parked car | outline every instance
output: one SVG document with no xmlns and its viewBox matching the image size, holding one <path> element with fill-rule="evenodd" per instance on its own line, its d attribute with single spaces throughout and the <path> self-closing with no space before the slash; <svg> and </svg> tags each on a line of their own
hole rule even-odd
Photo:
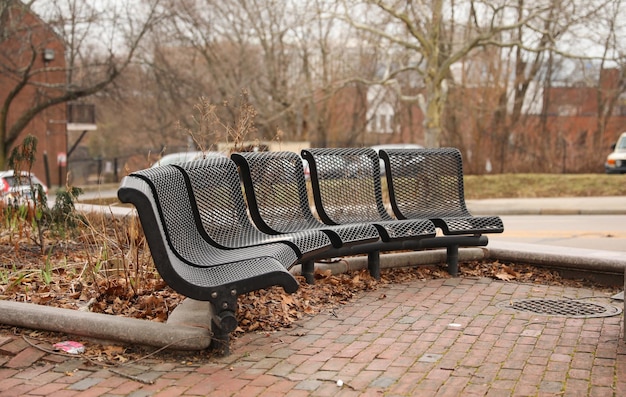
<svg viewBox="0 0 626 397">
<path fill-rule="evenodd" d="M 190 151 L 188 152 L 181 152 L 168 154 L 164 156 L 151 165 L 152 168 L 164 165 L 173 164 L 178 164 L 194 160 L 203 158 L 220 157 L 225 157 L 224 153 L 213 151 Z"/>
<path fill-rule="evenodd" d="M 611 146 L 613 152 L 609 154 L 605 163 L 605 170 L 607 174 L 618 174 L 626 173 L 626 132 L 623 132 L 618 139 L 616 143 Z"/>
<path fill-rule="evenodd" d="M 14 170 L 9 170 L 5 171 L 0 171 L 0 196 L 3 202 L 10 204 L 21 204 L 33 200 L 38 191 L 37 185 L 41 185 L 44 194 L 47 196 L 48 192 L 47 186 L 38 178 L 34 174 L 30 174 L 26 171 L 21 171 L 19 175 L 16 175 Z"/>
<path fill-rule="evenodd" d="M 384 144 L 380 145 L 375 145 L 371 147 L 379 154 L 380 150 L 387 149 L 423 149 L 424 147 L 420 145 L 416 144 Z M 385 169 L 384 162 L 381 158 L 380 163 L 380 176 L 385 175 Z"/>
</svg>

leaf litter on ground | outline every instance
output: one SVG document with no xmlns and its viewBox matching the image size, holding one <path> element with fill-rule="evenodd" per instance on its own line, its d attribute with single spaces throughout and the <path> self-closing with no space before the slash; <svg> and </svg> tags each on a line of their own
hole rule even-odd
<svg viewBox="0 0 626 397">
<path fill-rule="evenodd" d="M 367 270 L 354 271 L 346 274 L 332 274 L 330 270 L 315 272 L 315 285 L 308 285 L 303 277 L 297 276 L 300 287 L 294 294 L 287 294 L 279 287 L 256 291 L 240 296 L 238 315 L 239 326 L 233 334 L 233 339 L 250 332 L 261 332 L 269 334 L 278 330 L 293 328 L 295 322 L 323 312 L 332 313 L 333 309 L 351 302 L 365 291 L 376 290 L 390 284 L 405 283 L 417 280 L 451 278 L 444 265 L 423 265 L 418 267 L 387 269 L 382 270 L 380 280 L 376 280 L 370 276 Z M 26 300 L 33 303 L 77 309 L 87 300 L 96 298 L 91 307 L 91 311 L 164 322 L 168 315 L 185 297 L 172 290 L 156 277 L 153 284 L 154 289 L 143 288 L 138 295 L 131 296 L 127 293 L 117 296 L 118 284 L 110 281 L 83 286 L 80 294 L 70 292 L 72 281 L 57 275 L 51 285 L 45 287 L 35 282 L 35 277 L 28 282 L 33 289 L 28 293 L 21 288 L 13 288 L 12 294 L 3 293 L 0 299 Z M 563 279 L 557 271 L 523 264 L 507 264 L 496 261 L 490 262 L 475 261 L 459 264 L 460 277 L 480 278 L 485 277 L 502 281 L 595 288 L 605 290 L 609 295 L 618 292 L 620 288 L 603 286 L 583 280 Z M 137 360 L 146 354 L 146 349 L 141 347 L 105 345 L 86 341 L 83 355 L 93 363 L 103 365 L 120 365 Z M 61 340 L 65 336 L 56 333 L 32 330 L 20 330 L 2 325 L 0 332 L 4 329 L 53 344 Z M 206 361 L 211 356 L 201 352 L 160 352 L 161 359 L 174 358 L 193 364 Z M 379 299 L 386 299 L 383 291 Z"/>
</svg>

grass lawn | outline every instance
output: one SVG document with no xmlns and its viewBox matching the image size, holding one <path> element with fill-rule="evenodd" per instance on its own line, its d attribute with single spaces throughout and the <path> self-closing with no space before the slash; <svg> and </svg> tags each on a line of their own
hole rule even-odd
<svg viewBox="0 0 626 397">
<path fill-rule="evenodd" d="M 495 174 L 491 175 L 464 175 L 465 199 L 544 197 L 574 197 L 597 196 L 626 196 L 626 175 L 588 174 Z M 120 205 L 119 201 L 114 197 L 91 200 L 78 200 L 83 203 L 106 205 L 113 204 Z M 112 184 L 109 189 L 116 189 L 117 185 Z M 383 191 L 387 187 L 383 181 Z"/>
<path fill-rule="evenodd" d="M 597 196 L 626 196 L 626 175 L 588 174 L 498 174 L 496 175 L 468 175 L 464 177 L 466 199 L 507 198 L 540 197 L 574 197 Z"/>
</svg>

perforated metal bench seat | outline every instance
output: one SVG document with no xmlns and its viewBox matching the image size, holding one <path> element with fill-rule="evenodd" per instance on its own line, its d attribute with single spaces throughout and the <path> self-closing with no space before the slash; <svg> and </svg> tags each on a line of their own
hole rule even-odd
<svg viewBox="0 0 626 397">
<path fill-rule="evenodd" d="M 329 225 L 323 223 L 313 215 L 309 201 L 301 157 L 292 152 L 251 152 L 247 153 L 234 153 L 230 156 L 239 167 L 251 216 L 256 226 L 264 232 L 274 234 L 291 233 L 295 231 L 310 230 L 321 230 L 329 236 L 335 248 L 338 248 L 374 242 L 379 240 L 379 234 L 376 228 L 369 223 L 353 223 L 342 225 Z"/>
<path fill-rule="evenodd" d="M 190 197 L 182 172 L 173 166 L 164 166 L 135 173 L 124 178 L 118 191 L 118 197 L 121 202 L 133 204 L 136 208 L 157 270 L 165 282 L 176 291 L 191 298 L 210 302 L 213 308 L 213 330 L 215 334 L 215 348 L 224 353 L 228 352 L 229 333 L 236 328 L 237 295 L 278 285 L 290 294 L 298 289 L 298 281 L 286 270 L 299 260 L 292 247 L 283 243 L 278 243 L 232 250 L 227 250 L 211 245 L 202 233 L 193 214 Z"/>
<path fill-rule="evenodd" d="M 465 206 L 462 158 L 460 151 L 454 148 L 440 148 L 438 149 L 388 149 L 380 151 L 380 156 L 384 161 L 387 178 L 387 183 L 391 205 L 395 216 L 400 219 L 421 219 L 428 218 L 447 235 L 477 234 L 490 233 L 501 233 L 504 229 L 502 220 L 496 216 L 473 216 Z"/>
<path fill-rule="evenodd" d="M 199 217 L 199 221 L 207 235 L 214 243 L 223 248 L 237 248 L 260 245 L 276 242 L 284 242 L 292 246 L 298 254 L 300 262 L 306 262 L 311 258 L 319 256 L 324 252 L 332 248 L 332 243 L 328 235 L 319 230 L 309 230 L 305 229 L 293 230 L 286 234 L 279 235 L 262 232 L 251 223 L 243 194 L 239 173 L 234 162 L 228 158 L 212 158 L 182 163 L 174 166 L 180 169 L 184 176 L 191 193 L 192 207 Z"/>
<path fill-rule="evenodd" d="M 377 226 L 385 242 L 378 250 L 398 250 L 440 248 L 446 248 L 446 260 L 448 267 L 448 272 L 454 276 L 458 274 L 459 246 L 485 246 L 489 240 L 481 234 L 446 236 L 436 236 L 435 224 L 427 217 L 408 219 L 394 219 L 386 209 L 382 199 L 380 171 L 380 160 L 373 148 L 338 148 L 334 149 L 322 148 L 302 150 L 302 157 L 309 162 L 313 194 L 318 214 L 325 223 L 339 223 L 352 220 L 368 221 Z M 370 272 L 377 267 L 370 264 Z M 370 257 L 370 262 L 380 261 Z"/>
<path fill-rule="evenodd" d="M 427 218 L 422 219 L 398 220 L 391 217 L 385 208 L 383 201 L 380 174 L 380 165 L 377 153 L 372 148 L 313 148 L 302 150 L 302 157 L 309 163 L 313 195 L 317 212 L 323 222 L 330 225 L 337 225 L 361 222 L 368 222 L 375 226 L 378 230 L 382 240 L 386 242 L 405 239 L 416 239 L 434 237 L 436 233 L 435 225 Z"/>
</svg>

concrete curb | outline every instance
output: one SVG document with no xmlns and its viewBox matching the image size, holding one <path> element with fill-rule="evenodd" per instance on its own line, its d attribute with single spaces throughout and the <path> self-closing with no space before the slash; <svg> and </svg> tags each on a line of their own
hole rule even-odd
<svg viewBox="0 0 626 397">
<path fill-rule="evenodd" d="M 626 259 L 623 252 L 595 250 L 576 248 L 568 248 L 552 246 L 541 246 L 534 244 L 501 242 L 491 242 L 488 254 L 489 259 L 515 263 L 525 263 L 553 269 L 559 271 L 564 277 L 573 278 L 584 278 L 602 284 L 616 286 L 622 285 L 625 281 Z"/>
<path fill-rule="evenodd" d="M 561 208 L 563 209 L 547 207 L 548 208 L 522 209 L 516 209 L 514 208 L 498 210 L 482 209 L 476 209 L 471 211 L 472 214 L 478 216 L 497 216 L 526 215 L 626 215 L 626 210 L 612 208 L 602 209 L 575 209 Z"/>
<path fill-rule="evenodd" d="M 204 350 L 210 346 L 211 340 L 209 303 L 187 299 L 171 313 L 167 324 L 123 317 L 9 301 L 0 301 L 0 323 L 14 326 L 59 332 L 118 343 L 170 348 L 176 350 Z M 490 248 L 460 248 L 459 253 L 459 262 L 489 259 L 534 264 L 553 268 L 605 273 L 615 281 L 624 274 L 626 259 L 621 252 L 570 249 L 515 243 L 490 242 Z M 435 250 L 382 254 L 381 259 L 381 268 L 390 268 L 445 263 L 446 259 L 446 250 Z M 336 262 L 316 264 L 316 268 L 322 271 L 330 270 L 334 274 L 338 274 L 367 268 L 367 256 L 358 257 L 338 258 Z M 301 267 L 295 266 L 292 270 L 294 274 L 299 274 Z"/>
<path fill-rule="evenodd" d="M 167 346 L 177 350 L 201 350 L 209 347 L 211 340 L 211 335 L 209 330 L 205 328 L 187 326 L 178 324 L 174 327 L 170 325 L 144 320 L 59 308 L 50 307 L 34 304 L 9 301 L 0 301 L 0 323 L 25 328 L 60 332 L 90 338 L 123 343 L 159 347 Z"/>
</svg>

